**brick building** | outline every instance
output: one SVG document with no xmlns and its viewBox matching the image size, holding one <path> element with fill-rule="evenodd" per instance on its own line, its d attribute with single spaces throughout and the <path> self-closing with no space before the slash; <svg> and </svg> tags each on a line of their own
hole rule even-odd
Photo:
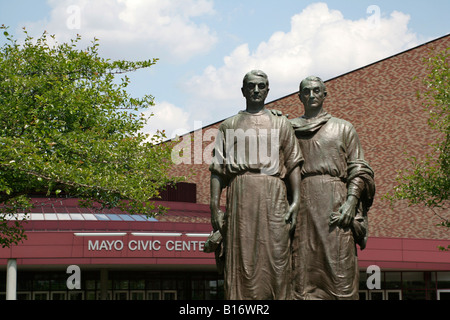
<svg viewBox="0 0 450 320">
<path fill-rule="evenodd" d="M 178 146 L 183 146 L 182 162 L 173 166 L 173 175 L 188 176 L 187 182 L 164 192 L 162 204 L 169 208 L 168 214 L 154 219 L 127 215 L 113 210 L 97 212 L 79 208 L 73 199 L 34 199 L 42 204 L 31 213 L 27 227 L 28 241 L 8 249 L 0 249 L 0 297 L 5 297 L 11 282 L 18 299 L 216 299 L 222 297 L 222 279 L 216 272 L 214 255 L 202 253 L 203 244 L 210 231 L 208 158 L 219 122 L 182 136 Z M 450 244 L 449 229 L 435 226 L 441 221 L 431 210 L 419 206 L 411 207 L 401 202 L 391 205 L 382 197 L 394 187 L 396 172 L 406 165 L 405 151 L 414 154 L 425 154 L 436 135 L 427 126 L 427 116 L 416 96 L 426 71 L 423 61 L 433 49 L 437 52 L 450 46 L 450 35 L 440 38 L 358 69 L 325 81 L 328 93 L 324 107 L 331 115 L 350 121 L 358 132 L 367 160 L 375 171 L 376 196 L 369 214 L 370 234 L 366 250 L 358 251 L 361 276 L 360 299 L 450 299 L 450 252 L 440 252 L 436 246 Z M 302 115 L 303 109 L 296 92 L 267 103 L 267 108 L 277 109 L 293 118 Z M 67 268 L 71 265 L 79 266 L 83 275 L 80 288 L 71 289 L 66 286 Z M 366 281 L 368 266 L 376 265 L 380 271 L 380 286 L 368 288 Z M 7 269 L 17 273 L 17 280 L 6 283 Z"/>
<path fill-rule="evenodd" d="M 325 81 L 328 94 L 323 108 L 332 115 L 350 121 L 355 127 L 359 136 L 365 153 L 365 157 L 374 170 L 377 191 L 374 203 L 369 213 L 370 224 L 369 228 L 370 236 L 367 248 L 360 253 L 360 267 L 363 269 L 372 264 L 380 266 L 382 270 L 420 270 L 420 273 L 385 273 L 384 277 L 417 277 L 410 282 L 421 282 L 427 276 L 429 283 L 436 283 L 436 273 L 421 274 L 423 270 L 441 270 L 450 271 L 450 255 L 437 250 L 437 246 L 450 244 L 450 234 L 447 228 L 435 226 L 442 221 L 429 209 L 419 206 L 408 206 L 403 202 L 398 202 L 392 205 L 382 197 L 394 188 L 396 173 L 407 165 L 405 151 L 413 155 L 425 154 L 436 135 L 427 124 L 427 115 L 417 97 L 417 92 L 422 86 L 421 80 L 426 76 L 426 68 L 423 60 L 433 51 L 438 52 L 450 46 L 450 36 L 448 35 L 347 73 Z M 207 156 L 205 152 L 211 145 L 210 134 L 220 125 L 221 121 L 202 128 L 202 132 L 191 132 L 188 138 L 204 137 L 202 155 L 196 154 L 194 142 L 192 142 L 192 164 L 180 164 L 175 167 L 174 174 L 187 175 L 193 170 L 189 181 L 197 186 L 197 203 L 209 204 L 209 173 L 206 161 L 200 164 L 193 160 Z M 276 109 L 293 118 L 303 115 L 303 107 L 298 97 L 298 91 L 267 103 L 266 108 Z M 387 298 L 387 291 L 370 292 L 374 296 Z M 447 287 L 450 286 L 450 273 L 446 272 Z M 362 293 L 369 295 L 368 291 Z"/>
</svg>

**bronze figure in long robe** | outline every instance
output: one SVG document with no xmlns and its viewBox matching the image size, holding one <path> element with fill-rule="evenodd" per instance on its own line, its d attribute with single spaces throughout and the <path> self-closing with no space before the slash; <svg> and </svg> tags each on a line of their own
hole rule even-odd
<svg viewBox="0 0 450 320">
<path fill-rule="evenodd" d="M 301 185 L 300 210 L 293 243 L 294 283 L 294 299 L 358 299 L 359 275 L 356 244 L 364 248 L 367 240 L 368 228 L 367 212 L 372 203 L 374 191 L 373 171 L 366 162 L 356 130 L 348 121 L 332 117 L 325 112 L 312 119 L 299 118 L 291 120 L 297 136 L 305 161 L 301 171 L 302 178 Z M 360 199 L 356 215 L 349 227 L 341 228 L 338 224 L 339 210 L 350 193 Z"/>
<path fill-rule="evenodd" d="M 319 77 L 311 76 L 302 80 L 299 87 L 299 97 L 304 106 L 305 114 L 298 118 L 291 120 L 305 160 L 301 170 L 300 206 L 293 244 L 293 280 L 294 286 L 293 299 L 358 299 L 359 275 L 356 244 L 365 249 L 368 233 L 368 211 L 372 204 L 375 188 L 373 171 L 365 160 L 362 147 L 355 129 L 351 123 L 331 116 L 323 110 L 323 104 L 327 95 L 326 85 Z"/>
<path fill-rule="evenodd" d="M 213 161 L 210 167 L 211 173 L 220 176 L 227 186 L 226 211 L 224 225 L 222 229 L 223 239 L 224 286 L 226 299 L 291 299 L 291 270 L 292 266 L 290 226 L 285 222 L 285 215 L 289 208 L 284 178 L 303 162 L 301 151 L 289 121 L 284 117 L 277 117 L 264 108 L 261 112 L 253 113 L 242 111 L 220 124 Z M 229 150 L 236 147 L 236 139 L 230 142 L 231 133 L 239 131 L 247 136 L 245 140 L 245 153 Z M 255 159 L 251 141 L 258 141 L 257 148 L 259 156 Z M 272 161 L 276 152 L 276 162 L 266 160 L 267 151 Z M 260 153 L 262 146 L 266 150 Z"/>
</svg>

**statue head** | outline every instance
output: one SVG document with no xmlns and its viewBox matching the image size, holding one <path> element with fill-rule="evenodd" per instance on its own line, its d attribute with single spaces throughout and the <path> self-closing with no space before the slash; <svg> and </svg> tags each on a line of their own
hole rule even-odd
<svg viewBox="0 0 450 320">
<path fill-rule="evenodd" d="M 247 105 L 264 105 L 264 103 L 269 91 L 269 83 L 267 75 L 263 71 L 259 70 L 252 70 L 245 75 L 243 81 L 243 85 L 241 89 L 242 92 L 247 101 Z"/>
<path fill-rule="evenodd" d="M 299 97 L 305 108 L 305 112 L 309 112 L 313 111 L 317 109 L 321 109 L 324 101 L 327 95 L 326 87 L 323 81 L 319 77 L 313 76 L 309 76 L 301 81 L 299 88 Z"/>
</svg>

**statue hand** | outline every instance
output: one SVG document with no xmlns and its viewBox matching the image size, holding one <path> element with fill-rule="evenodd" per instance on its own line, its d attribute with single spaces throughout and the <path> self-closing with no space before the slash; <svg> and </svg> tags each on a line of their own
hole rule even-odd
<svg viewBox="0 0 450 320">
<path fill-rule="evenodd" d="M 293 232 L 296 226 L 297 221 L 297 217 L 299 208 L 298 204 L 293 203 L 289 208 L 288 212 L 285 215 L 285 220 L 286 224 L 290 224 L 290 232 Z"/>
<path fill-rule="evenodd" d="M 282 111 L 275 109 L 269 109 L 269 110 L 273 115 L 278 116 L 283 116 L 283 115 Z M 284 115 L 288 118 L 289 116 L 288 114 Z"/>
<path fill-rule="evenodd" d="M 339 213 L 341 214 L 338 223 L 338 225 L 343 228 L 350 226 L 355 216 L 356 212 L 356 208 L 358 201 L 358 199 L 354 196 L 349 196 L 346 201 L 339 209 Z"/>
<path fill-rule="evenodd" d="M 212 210 L 211 211 L 211 223 L 214 231 L 218 231 L 216 230 L 222 231 L 222 229 L 224 222 L 224 218 L 225 214 L 222 210 L 218 209 L 214 209 Z"/>
</svg>

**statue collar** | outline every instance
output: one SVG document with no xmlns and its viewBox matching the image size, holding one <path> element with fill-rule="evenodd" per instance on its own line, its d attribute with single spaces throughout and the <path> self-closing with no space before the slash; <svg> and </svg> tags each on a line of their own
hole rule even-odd
<svg viewBox="0 0 450 320">
<path fill-rule="evenodd" d="M 295 131 L 295 132 L 304 133 L 312 133 L 316 131 L 322 127 L 331 117 L 331 115 L 325 112 L 323 114 L 322 112 L 319 116 L 312 118 L 308 118 L 300 117 L 290 120 L 291 123 Z"/>
</svg>

